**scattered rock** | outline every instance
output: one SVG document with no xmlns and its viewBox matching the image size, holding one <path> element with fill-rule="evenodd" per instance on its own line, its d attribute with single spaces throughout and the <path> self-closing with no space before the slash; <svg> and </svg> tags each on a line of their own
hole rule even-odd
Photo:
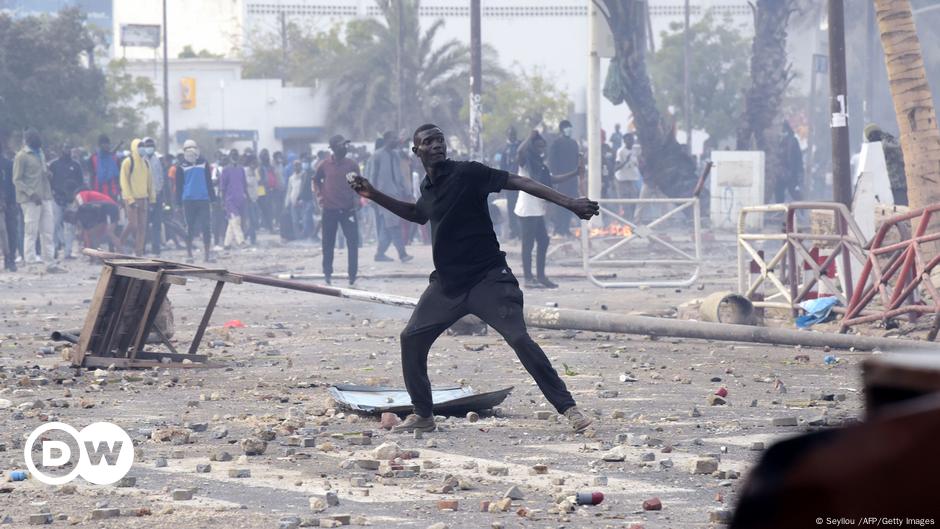
<svg viewBox="0 0 940 529">
<path fill-rule="evenodd" d="M 657 511 L 662 510 L 662 505 L 661 500 L 657 497 L 652 497 L 652 498 L 645 500 L 642 505 L 643 510 L 648 511 Z"/>
<path fill-rule="evenodd" d="M 172 491 L 172 497 L 174 501 L 187 501 L 193 499 L 193 491 L 190 489 L 177 489 Z"/>
<path fill-rule="evenodd" d="M 400 455 L 402 451 L 398 444 L 392 442 L 388 442 L 380 445 L 373 450 L 373 458 L 380 460 L 390 460 L 394 459 Z"/>
<path fill-rule="evenodd" d="M 399 418 L 396 414 L 389 412 L 385 412 L 381 414 L 380 424 L 380 428 L 387 430 L 390 430 L 401 422 Z"/>
<path fill-rule="evenodd" d="M 512 500 L 520 500 L 524 499 L 524 495 L 517 485 L 513 485 L 504 493 L 503 497 L 508 498 Z"/>
<path fill-rule="evenodd" d="M 265 440 L 258 438 L 253 437 L 249 438 L 246 438 L 239 441 L 239 445 L 246 456 L 253 456 L 262 455 L 265 451 L 267 447 L 267 443 Z"/>
<path fill-rule="evenodd" d="M 715 458 L 708 457 L 706 458 L 698 458 L 692 461 L 691 472 L 693 474 L 710 474 L 718 470 L 719 461 Z"/>
</svg>

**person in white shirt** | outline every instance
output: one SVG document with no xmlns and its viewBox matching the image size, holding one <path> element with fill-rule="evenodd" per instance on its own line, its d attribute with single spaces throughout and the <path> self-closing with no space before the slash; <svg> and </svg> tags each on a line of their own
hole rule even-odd
<svg viewBox="0 0 940 529">
<path fill-rule="evenodd" d="M 522 238 L 522 257 L 524 276 L 524 287 L 529 288 L 557 288 L 557 284 L 548 279 L 545 273 L 545 266 L 549 237 L 545 223 L 546 205 L 544 200 L 526 193 L 520 193 L 513 212 L 519 218 Z M 537 130 L 533 130 L 525 142 L 520 145 L 518 152 L 519 172 L 520 176 L 528 177 L 550 187 L 555 183 L 564 181 L 578 174 L 583 168 L 583 159 L 574 171 L 560 175 L 553 176 L 544 161 L 546 142 Z M 536 248 L 536 276 L 532 274 L 531 263 L 532 249 Z"/>
<path fill-rule="evenodd" d="M 640 190 L 641 180 L 639 169 L 640 146 L 636 143 L 634 134 L 628 133 L 623 136 L 623 144 L 617 152 L 615 171 L 615 189 L 617 197 L 621 199 L 637 198 Z M 635 208 L 631 206 L 621 208 L 621 214 L 632 215 Z"/>
</svg>

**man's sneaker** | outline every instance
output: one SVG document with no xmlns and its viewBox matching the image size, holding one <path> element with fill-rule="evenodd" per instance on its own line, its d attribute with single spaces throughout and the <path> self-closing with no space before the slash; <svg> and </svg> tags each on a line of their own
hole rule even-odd
<svg viewBox="0 0 940 529">
<path fill-rule="evenodd" d="M 400 256 L 400 261 L 403 263 L 407 263 L 414 259 L 414 257 L 413 256 L 409 254 L 405 254 L 405 255 Z"/>
<path fill-rule="evenodd" d="M 427 417 L 422 417 L 416 414 L 409 414 L 403 422 L 392 429 L 393 433 L 408 433 L 416 431 L 427 432 L 433 431 L 436 427 L 433 416 Z"/>
<path fill-rule="evenodd" d="M 577 433 L 584 431 L 587 427 L 591 425 L 593 421 L 579 410 L 576 406 L 572 406 L 564 412 L 564 416 L 567 418 L 572 429 Z"/>
</svg>

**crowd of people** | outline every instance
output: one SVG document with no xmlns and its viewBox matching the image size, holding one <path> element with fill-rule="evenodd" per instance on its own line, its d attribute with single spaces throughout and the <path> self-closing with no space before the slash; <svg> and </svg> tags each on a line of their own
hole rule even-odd
<svg viewBox="0 0 940 529">
<path fill-rule="evenodd" d="M 25 130 L 20 146 L 15 138 L 0 139 L 0 245 L 6 270 L 15 271 L 18 264 L 41 265 L 50 273 L 65 272 L 62 261 L 77 258 L 80 248 L 101 248 L 123 253 L 159 255 L 168 244 L 186 250 L 189 261 L 194 260 L 194 244 L 201 247 L 202 261 L 213 262 L 218 250 L 233 250 L 257 244 L 259 232 L 267 231 L 286 241 L 321 242 L 324 279 L 331 283 L 336 242 L 347 247 L 349 284 L 356 283 L 359 250 L 374 233 L 376 261 L 410 261 L 409 244 L 430 242 L 427 227 L 406 223 L 383 208 L 370 208 L 348 185 L 354 175 L 366 176 L 382 193 L 401 199 L 418 199 L 423 168 L 408 147 L 409 138 L 389 130 L 369 148 L 354 146 L 340 134 L 330 138 L 327 151 L 282 152 L 210 148 L 206 151 L 190 138 L 176 155 L 157 152 L 155 139 L 146 137 L 115 143 L 103 134 L 91 150 L 74 145 L 45 146 L 38 130 Z M 564 119 L 555 134 L 530 133 L 523 143 L 510 128 L 505 146 L 488 159 L 498 168 L 527 176 L 569 195 L 585 194 L 583 146 L 572 138 L 572 124 Z M 521 239 L 524 280 L 528 288 L 557 287 L 546 275 L 545 264 L 550 228 L 556 237 L 571 237 L 576 218 L 568 211 L 530 196 L 518 201 L 518 191 L 502 191 L 509 208 L 490 207 L 504 239 Z M 605 183 L 616 196 L 633 197 L 639 194 L 638 148 L 631 134 L 620 134 L 619 125 L 604 149 L 616 156 L 605 156 Z M 536 254 L 534 274 L 532 268 L 532 251 Z"/>
</svg>

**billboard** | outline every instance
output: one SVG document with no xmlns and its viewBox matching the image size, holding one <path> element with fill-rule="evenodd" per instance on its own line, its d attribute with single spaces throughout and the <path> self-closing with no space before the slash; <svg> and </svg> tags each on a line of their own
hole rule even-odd
<svg viewBox="0 0 940 529">
<path fill-rule="evenodd" d="M 120 27 L 120 43 L 121 47 L 130 46 L 157 48 L 160 47 L 161 39 L 161 25 L 131 24 L 122 24 Z"/>
</svg>

